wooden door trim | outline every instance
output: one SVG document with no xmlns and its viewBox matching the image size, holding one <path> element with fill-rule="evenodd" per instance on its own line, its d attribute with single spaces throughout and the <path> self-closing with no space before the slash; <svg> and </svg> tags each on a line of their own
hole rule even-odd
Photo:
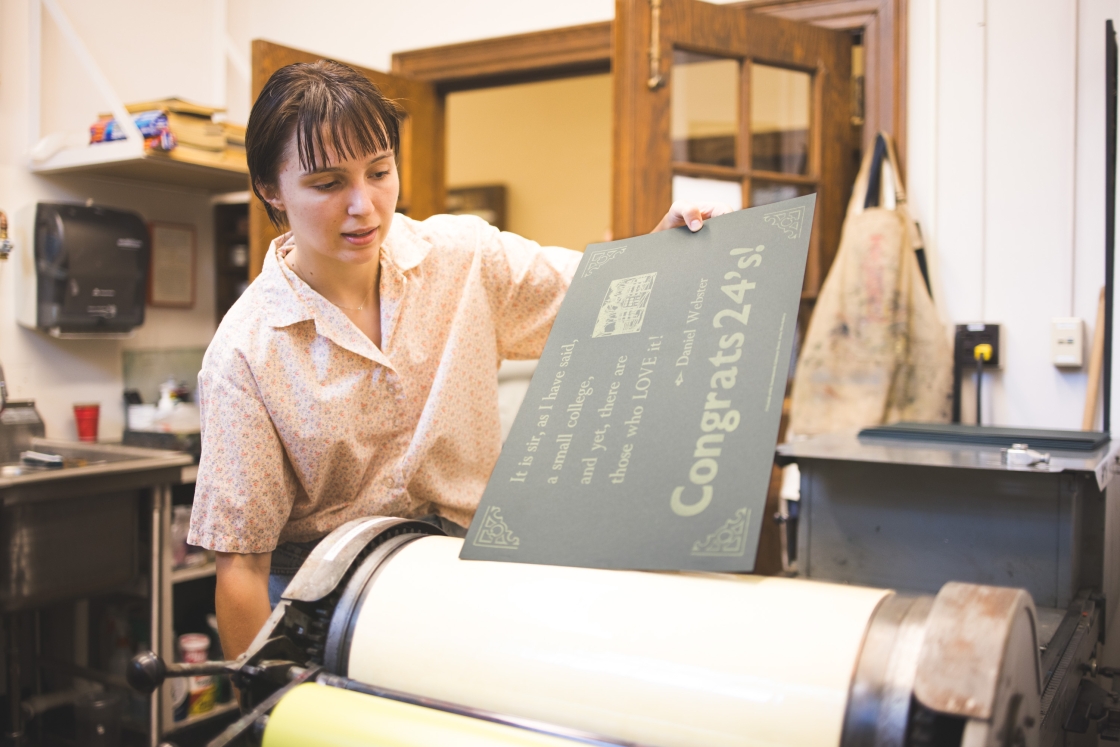
<svg viewBox="0 0 1120 747">
<path fill-rule="evenodd" d="M 433 83 L 441 93 L 593 73 L 603 73 L 611 71 L 613 20 L 583 25 L 401 52 L 393 55 L 393 72 Z M 866 66 L 865 124 L 862 131 L 865 149 L 880 129 L 893 133 L 901 165 L 905 171 L 907 136 L 907 25 L 909 0 L 742 0 L 727 5 L 835 29 L 863 30 Z"/>
<path fill-rule="evenodd" d="M 877 132 L 884 130 L 894 135 L 901 168 L 905 171 L 907 137 L 908 0 L 742 0 L 732 5 L 797 21 L 802 21 L 834 29 L 854 30 L 863 28 L 865 57 L 865 123 L 863 127 L 863 146 L 865 150 L 871 145 Z"/>
<path fill-rule="evenodd" d="M 856 134 L 850 125 L 850 40 L 845 32 L 770 15 L 758 15 L 740 6 L 716 5 L 696 0 L 663 1 L 661 11 L 660 59 L 671 59 L 673 48 L 685 48 L 723 56 L 734 56 L 813 71 L 813 121 L 810 154 L 810 173 L 799 175 L 756 173 L 750 163 L 740 163 L 734 168 L 687 164 L 680 173 L 739 179 L 747 198 L 750 179 L 760 178 L 785 183 L 820 185 L 812 247 L 805 277 L 805 291 L 811 298 L 817 293 L 838 246 L 843 216 L 855 170 L 851 156 Z M 615 33 L 614 182 L 611 225 L 616 239 L 650 231 L 671 199 L 672 175 L 679 173 L 672 161 L 670 126 L 671 90 L 667 85 L 648 90 L 651 11 L 647 0 L 618 0 Z M 749 70 L 740 71 L 743 86 Z M 829 147 L 821 140 L 827 132 Z"/>
<path fill-rule="evenodd" d="M 612 21 L 601 22 L 396 53 L 392 58 L 392 69 L 394 73 L 433 83 L 443 92 L 598 73 L 610 72 Z"/>
</svg>

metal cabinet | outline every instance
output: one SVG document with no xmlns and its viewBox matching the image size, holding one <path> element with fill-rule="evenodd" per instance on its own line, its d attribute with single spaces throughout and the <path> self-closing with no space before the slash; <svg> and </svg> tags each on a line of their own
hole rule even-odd
<svg viewBox="0 0 1120 747">
<path fill-rule="evenodd" d="M 1107 605 L 1105 620 L 1112 625 L 1120 598 L 1120 481 L 1112 481 L 1120 441 L 1093 452 L 1051 452 L 1049 463 L 1029 468 L 1003 464 L 999 448 L 862 439 L 853 434 L 835 434 L 779 446 L 778 461 L 797 463 L 801 473 L 801 492 L 797 515 L 797 568 L 799 575 L 815 579 L 929 593 L 951 580 L 1026 588 L 1039 607 L 1065 610 L 1081 589 L 1103 594 Z M 1111 648 L 1120 643 L 1110 636 Z"/>
</svg>

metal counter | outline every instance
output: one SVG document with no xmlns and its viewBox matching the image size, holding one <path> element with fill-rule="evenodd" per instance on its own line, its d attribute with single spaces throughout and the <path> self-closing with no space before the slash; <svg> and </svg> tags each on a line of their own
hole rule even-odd
<svg viewBox="0 0 1120 747">
<path fill-rule="evenodd" d="M 148 490 L 179 482 L 183 468 L 192 462 L 186 454 L 101 444 L 82 444 L 34 438 L 32 448 L 86 463 L 82 466 L 35 470 L 17 475 L 0 477 L 0 540 L 7 549 L 0 558 L 0 607 L 7 611 L 44 605 L 56 600 L 75 598 L 123 584 L 136 577 L 141 569 L 139 554 L 140 501 L 146 497 Z"/>
<path fill-rule="evenodd" d="M 0 608 L 5 614 L 9 651 L 20 649 L 19 613 L 23 611 L 116 589 L 147 576 L 151 606 L 151 644 L 159 651 L 170 645 L 171 628 L 169 588 L 170 549 L 167 542 L 172 488 L 195 471 L 190 454 L 108 444 L 87 444 L 36 438 L 31 442 L 31 449 L 63 456 L 71 466 L 53 469 L 22 469 L 10 464 L 0 477 L 0 539 L 6 551 L 0 555 Z M 159 699 L 152 697 L 149 743 L 158 744 L 161 722 Z M 8 692 L 17 692 L 21 676 L 15 657 L 9 657 Z M 86 670 L 80 660 L 70 667 L 89 679 L 104 680 L 105 674 Z M 20 731 L 20 700 L 11 698 L 11 721 Z M 150 553 L 143 558 L 141 538 L 149 536 Z M 143 532 L 141 522 L 150 523 L 149 532 Z"/>
</svg>

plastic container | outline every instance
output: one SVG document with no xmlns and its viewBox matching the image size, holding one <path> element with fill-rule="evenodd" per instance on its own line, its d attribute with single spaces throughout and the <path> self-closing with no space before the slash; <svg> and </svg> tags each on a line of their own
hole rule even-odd
<svg viewBox="0 0 1120 747">
<path fill-rule="evenodd" d="M 99 403 L 76 403 L 73 408 L 79 441 L 86 442 L 96 442 L 98 437 Z"/>
<path fill-rule="evenodd" d="M 221 660 L 225 659 L 220 643 L 216 614 L 206 614 L 207 625 L 211 632 L 211 640 L 210 659 L 215 660 Z M 232 698 L 232 686 L 228 675 L 219 675 L 215 677 L 216 683 L 216 703 L 221 704 L 228 703 Z"/>
<path fill-rule="evenodd" d="M 172 519 L 170 530 L 170 534 L 173 565 L 176 569 L 186 565 L 188 551 L 187 540 L 190 524 L 191 506 L 173 506 Z"/>
<path fill-rule="evenodd" d="M 215 677 L 209 676 L 188 678 L 188 692 L 186 714 L 187 718 L 201 715 L 210 711 L 215 707 L 216 686 Z M 179 646 L 183 663 L 197 663 L 207 661 L 211 642 L 208 635 L 195 633 L 190 633 L 179 636 Z"/>
</svg>

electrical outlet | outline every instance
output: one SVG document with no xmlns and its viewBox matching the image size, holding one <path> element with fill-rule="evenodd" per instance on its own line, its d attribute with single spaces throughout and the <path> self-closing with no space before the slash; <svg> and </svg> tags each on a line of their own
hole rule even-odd
<svg viewBox="0 0 1120 747">
<path fill-rule="evenodd" d="M 954 352 L 954 365 L 959 368 L 975 368 L 976 364 L 974 350 L 977 345 L 984 344 L 990 345 L 992 349 L 992 358 L 983 362 L 986 369 L 1002 367 L 1002 361 L 1000 345 L 1000 325 L 985 323 L 956 324 Z"/>
<path fill-rule="evenodd" d="M 1079 318 L 1052 318 L 1051 339 L 1052 360 L 1055 366 L 1062 368 L 1079 368 L 1083 367 L 1084 349 L 1084 321 Z"/>
</svg>

